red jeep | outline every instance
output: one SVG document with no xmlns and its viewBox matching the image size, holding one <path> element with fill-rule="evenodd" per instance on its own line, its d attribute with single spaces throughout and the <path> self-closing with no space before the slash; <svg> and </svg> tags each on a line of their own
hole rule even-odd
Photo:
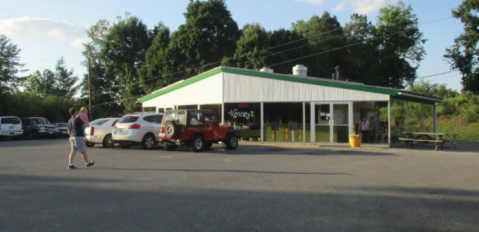
<svg viewBox="0 0 479 232">
<path fill-rule="evenodd" d="M 161 126 L 159 137 L 166 150 L 171 151 L 175 150 L 179 146 L 188 146 L 192 151 L 197 152 L 211 148 L 212 144 L 221 142 L 226 144 L 227 149 L 236 149 L 238 145 L 238 139 L 235 134 L 239 131 L 234 130 L 232 126 L 220 125 L 217 115 L 214 110 L 196 110 L 186 109 L 184 110 L 173 110 L 167 111 L 164 115 Z"/>
</svg>

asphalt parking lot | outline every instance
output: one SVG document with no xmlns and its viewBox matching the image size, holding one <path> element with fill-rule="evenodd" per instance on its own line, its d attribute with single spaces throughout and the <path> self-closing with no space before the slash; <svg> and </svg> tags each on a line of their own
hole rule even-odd
<svg viewBox="0 0 479 232">
<path fill-rule="evenodd" d="M 137 146 L 129 149 L 93 147 L 88 149 L 90 158 L 97 163 L 91 168 L 85 168 L 79 155 L 74 159 L 78 170 L 67 170 L 68 139 L 42 139 L 40 140 L 0 141 L 0 231 L 366 231 L 479 231 L 479 143 L 459 143 L 459 149 L 434 152 L 433 146 L 414 149 L 392 148 L 385 149 L 365 148 L 358 149 L 304 146 L 262 146 L 241 143 L 237 150 L 231 151 L 215 145 L 212 150 L 195 154 L 183 148 L 171 153 L 160 148 L 146 151 Z"/>
</svg>

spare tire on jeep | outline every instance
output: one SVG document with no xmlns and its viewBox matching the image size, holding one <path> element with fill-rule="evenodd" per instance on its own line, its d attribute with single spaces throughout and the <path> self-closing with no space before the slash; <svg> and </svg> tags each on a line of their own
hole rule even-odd
<svg viewBox="0 0 479 232">
<path fill-rule="evenodd" d="M 173 121 L 167 121 L 165 124 L 165 136 L 170 139 L 176 137 L 178 133 L 178 125 Z"/>
</svg>

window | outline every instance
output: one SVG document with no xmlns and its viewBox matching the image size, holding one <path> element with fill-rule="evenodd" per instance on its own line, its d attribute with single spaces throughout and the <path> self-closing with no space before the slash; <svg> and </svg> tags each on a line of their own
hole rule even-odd
<svg viewBox="0 0 479 232">
<path fill-rule="evenodd" d="M 90 123 L 90 125 L 95 126 L 99 126 L 103 124 L 109 120 L 107 119 L 98 119 L 96 120 L 95 120 Z"/>
<path fill-rule="evenodd" d="M 205 118 L 205 123 L 214 123 L 218 122 L 218 120 L 215 115 L 215 114 L 211 112 L 207 112 L 204 114 Z"/>
<path fill-rule="evenodd" d="M 146 121 L 157 124 L 160 124 L 162 120 L 162 115 L 152 115 L 148 116 L 145 116 L 144 119 Z"/>
<path fill-rule="evenodd" d="M 132 116 L 129 115 L 122 117 L 119 122 L 120 123 L 130 123 L 135 122 L 137 121 L 139 117 L 137 116 Z"/>
<path fill-rule="evenodd" d="M 165 115 L 165 121 L 173 121 L 178 125 L 185 125 L 185 112 L 183 111 L 174 111 L 172 112 L 167 112 Z"/>
<path fill-rule="evenodd" d="M 202 112 L 194 111 L 189 113 L 189 124 L 192 126 L 202 126 L 203 124 L 203 116 Z"/>
<path fill-rule="evenodd" d="M 5 118 L 1 118 L 1 123 L 4 124 L 21 124 L 21 122 L 19 118 L 13 117 L 9 117 Z"/>
</svg>

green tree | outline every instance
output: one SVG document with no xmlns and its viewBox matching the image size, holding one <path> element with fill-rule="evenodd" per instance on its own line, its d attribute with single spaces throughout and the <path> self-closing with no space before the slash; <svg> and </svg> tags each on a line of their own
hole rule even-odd
<svg viewBox="0 0 479 232">
<path fill-rule="evenodd" d="M 186 23 L 180 26 L 178 30 L 172 34 L 171 41 L 167 52 L 169 64 L 166 68 L 170 74 L 182 72 L 180 75 L 170 76 L 170 79 L 179 77 L 194 75 L 212 68 L 218 65 L 224 57 L 232 57 L 236 48 L 236 42 L 239 37 L 239 32 L 236 22 L 231 18 L 231 14 L 227 9 L 224 0 L 195 1 L 191 0 L 184 15 L 186 19 Z"/>
<path fill-rule="evenodd" d="M 263 27 L 262 27 L 257 23 L 252 24 L 246 24 L 241 31 L 241 36 L 236 43 L 236 51 L 233 58 L 228 58 L 224 60 L 223 64 L 231 66 L 232 65 L 243 68 L 250 69 L 254 69 L 258 70 L 265 66 L 265 62 L 268 52 L 266 49 L 268 45 L 268 34 Z"/>
<path fill-rule="evenodd" d="M 291 74 L 292 70 L 292 64 L 289 60 L 295 60 L 303 56 L 306 52 L 305 48 L 309 46 L 307 39 L 302 36 L 294 30 L 280 29 L 268 34 L 268 51 L 266 59 L 266 66 L 269 66 L 273 68 L 275 73 Z"/>
<path fill-rule="evenodd" d="M 314 16 L 308 21 L 301 20 L 292 25 L 292 29 L 304 37 L 307 38 L 310 46 L 303 49 L 306 50 L 305 55 L 313 55 L 302 59 L 295 62 L 300 63 L 308 67 L 308 75 L 322 77 L 331 77 L 332 74 L 336 66 L 343 66 L 344 49 L 340 49 L 345 46 L 345 40 L 342 27 L 335 16 L 331 16 L 328 12 L 324 12 L 322 17 Z M 288 66 L 292 67 L 291 62 Z"/>
<path fill-rule="evenodd" d="M 25 89 L 25 91 L 32 93 L 40 97 L 45 97 L 51 95 L 56 95 L 57 91 L 56 87 L 55 73 L 48 69 L 45 69 L 42 73 L 38 70 L 31 74 L 20 79 L 22 80 L 21 84 Z"/>
<path fill-rule="evenodd" d="M 168 48 L 170 41 L 170 29 L 162 24 L 164 23 L 160 23 L 155 27 L 154 32 L 155 36 L 154 37 L 151 45 L 146 53 L 145 65 L 141 68 L 140 73 L 140 79 L 145 93 L 148 93 L 162 87 L 167 84 L 168 77 L 167 76 L 169 71 L 164 68 L 168 66 L 169 61 L 168 58 Z"/>
<path fill-rule="evenodd" d="M 464 32 L 457 37 L 456 37 L 454 45 L 446 50 L 445 58 L 449 59 L 452 68 L 460 71 L 462 75 L 462 81 L 463 91 L 471 91 L 475 93 L 479 93 L 479 76 L 478 57 L 479 51 L 477 47 L 479 39 L 479 17 L 477 13 L 479 10 L 479 2 L 475 0 L 464 0 L 457 8 L 452 11 L 452 15 L 456 18 L 460 18 L 464 25 Z"/>
<path fill-rule="evenodd" d="M 377 61 L 371 68 L 368 74 L 369 78 L 365 80 L 367 84 L 399 88 L 404 88 L 405 83 L 412 85 L 416 77 L 416 70 L 418 69 L 420 61 L 424 58 L 425 52 L 423 45 L 426 41 L 423 36 L 418 27 L 418 20 L 415 14 L 413 14 L 411 5 L 407 6 L 402 2 L 400 2 L 396 5 L 388 5 L 387 7 L 380 9 L 373 42 L 373 46 L 376 48 L 375 55 Z"/>
<path fill-rule="evenodd" d="M 352 45 L 345 48 L 346 52 L 345 66 L 341 68 L 344 79 L 364 83 L 368 78 L 369 72 L 371 72 L 370 67 L 372 67 L 376 61 L 375 52 L 375 48 L 372 42 L 372 39 L 375 33 L 376 28 L 368 20 L 366 15 L 353 14 L 351 17 L 351 21 L 345 24 L 344 28 L 344 32 L 346 39 L 348 45 Z"/>
<path fill-rule="evenodd" d="M 144 94 L 140 86 L 139 75 L 138 71 L 145 62 L 145 54 L 151 43 L 150 34 L 146 25 L 138 18 L 127 14 L 125 19 L 120 18 L 108 31 L 101 44 L 100 57 L 101 55 L 101 62 L 104 62 L 104 66 L 106 74 L 114 78 L 113 83 L 114 86 L 120 86 L 117 93 L 121 98 L 121 102 L 127 112 L 137 111 L 141 108 L 137 102 L 137 98 Z"/>
<path fill-rule="evenodd" d="M 92 26 L 90 28 L 87 32 L 87 34 L 91 41 L 85 45 L 85 49 L 83 54 L 86 59 L 82 64 L 88 69 L 88 57 L 90 60 L 90 76 L 92 96 L 92 118 L 118 116 L 122 115 L 124 111 L 124 105 L 120 103 L 122 97 L 120 93 L 121 86 L 117 82 L 113 71 L 107 72 L 105 58 L 100 54 L 111 26 L 110 22 L 106 20 L 100 20 Z M 82 103 L 78 106 L 84 106 L 88 104 L 88 73 L 82 79 L 82 99 L 78 100 Z"/>
<path fill-rule="evenodd" d="M 76 84 L 77 80 L 78 82 L 78 77 L 73 75 L 73 69 L 69 70 L 67 68 L 65 62 L 63 58 L 62 58 L 57 61 L 57 63 L 55 69 L 56 70 L 55 75 L 55 95 L 67 97 L 67 98 L 72 99 L 73 97 L 78 91 L 81 86 Z"/>
<path fill-rule="evenodd" d="M 441 98 L 453 98 L 459 95 L 460 94 L 451 89 L 446 87 L 446 84 L 441 84 L 435 83 L 433 84 L 427 81 L 422 80 L 418 80 L 420 81 L 415 82 L 413 86 L 409 87 L 408 90 L 409 91 L 420 94 L 438 97 Z"/>
<path fill-rule="evenodd" d="M 20 60 L 19 54 L 22 49 L 18 49 L 16 45 L 12 44 L 8 38 L 4 35 L 0 35 L 0 97 L 5 93 L 10 92 L 12 87 L 15 87 L 15 83 L 17 82 L 17 74 L 24 65 L 19 62 Z"/>
</svg>

